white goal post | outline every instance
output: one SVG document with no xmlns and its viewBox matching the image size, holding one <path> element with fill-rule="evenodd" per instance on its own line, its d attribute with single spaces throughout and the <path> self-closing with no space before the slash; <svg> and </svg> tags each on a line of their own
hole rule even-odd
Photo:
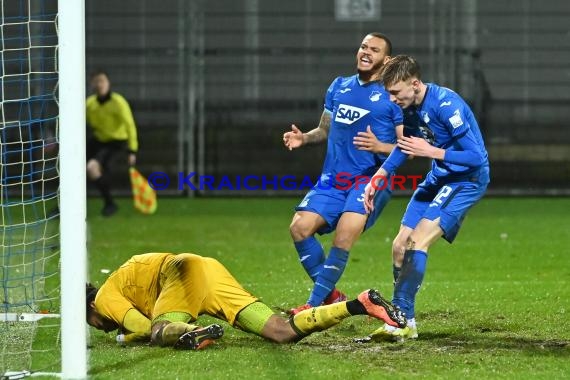
<svg viewBox="0 0 570 380">
<path fill-rule="evenodd" d="M 87 379 L 87 346 L 85 306 L 85 286 L 87 277 L 85 139 L 85 0 L 0 0 L 0 268 L 0 379 L 16 379 L 32 376 L 56 376 L 66 379 Z"/>
<path fill-rule="evenodd" d="M 85 164 L 86 160 L 85 139 L 85 5 L 83 0 L 59 0 L 58 6 L 59 32 L 59 84 L 60 146 L 60 197 L 61 271 L 61 324 L 62 346 L 62 378 L 67 379 L 82 379 L 87 377 L 87 355 L 85 293 L 85 285 L 87 277 L 86 246 L 86 179 Z"/>
</svg>

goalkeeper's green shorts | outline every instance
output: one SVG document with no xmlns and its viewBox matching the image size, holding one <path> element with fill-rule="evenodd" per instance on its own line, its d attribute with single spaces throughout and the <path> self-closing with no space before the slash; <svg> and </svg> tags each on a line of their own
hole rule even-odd
<svg viewBox="0 0 570 380">
<path fill-rule="evenodd" d="M 239 312 L 235 326 L 245 331 L 251 332 L 261 336 L 263 328 L 271 316 L 275 314 L 267 305 L 261 302 L 254 302 L 243 309 Z"/>
</svg>

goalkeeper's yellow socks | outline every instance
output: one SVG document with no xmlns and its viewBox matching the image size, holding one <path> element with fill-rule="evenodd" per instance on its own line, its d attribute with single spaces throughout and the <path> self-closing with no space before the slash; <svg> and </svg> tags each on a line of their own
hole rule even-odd
<svg viewBox="0 0 570 380">
<path fill-rule="evenodd" d="M 293 316 L 290 320 L 291 325 L 296 332 L 302 337 L 306 336 L 314 332 L 321 331 L 337 324 L 344 319 L 352 315 L 348 310 L 346 301 L 329 305 L 311 308 L 302 311 Z"/>
<path fill-rule="evenodd" d="M 313 307 L 299 312 L 290 318 L 290 323 L 293 329 L 299 334 L 300 338 L 304 337 L 314 332 L 321 331 L 333 326 L 337 324 L 348 317 L 355 315 L 368 315 L 368 312 L 363 304 L 357 299 L 316 307 Z"/>
</svg>

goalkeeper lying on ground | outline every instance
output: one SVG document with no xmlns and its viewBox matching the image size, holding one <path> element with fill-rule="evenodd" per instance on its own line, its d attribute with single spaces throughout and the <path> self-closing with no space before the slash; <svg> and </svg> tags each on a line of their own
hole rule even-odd
<svg viewBox="0 0 570 380">
<path fill-rule="evenodd" d="M 297 341 L 314 332 L 326 329 L 353 315 L 369 315 L 394 326 L 404 327 L 406 322 L 399 310 L 395 308 L 375 290 L 364 291 L 356 299 L 305 310 L 287 320 L 274 313 L 270 308 L 244 289 L 220 262 L 214 259 L 186 253 L 176 255 L 169 253 L 148 253 L 134 256 L 112 274 L 99 289 L 87 284 L 87 321 L 89 325 L 106 332 L 120 330 L 116 340 L 121 343 L 144 341 L 161 346 L 171 346 L 182 349 L 201 349 L 223 335 L 222 326 L 215 324 L 202 328 L 190 323 L 203 313 L 226 321 L 235 327 L 261 336 L 278 343 Z"/>
</svg>

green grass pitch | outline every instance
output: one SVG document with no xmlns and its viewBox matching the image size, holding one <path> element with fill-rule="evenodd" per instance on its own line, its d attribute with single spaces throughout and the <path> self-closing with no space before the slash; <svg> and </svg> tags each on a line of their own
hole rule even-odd
<svg viewBox="0 0 570 380">
<path fill-rule="evenodd" d="M 355 344 L 351 338 L 364 336 L 379 326 L 379 322 L 361 316 L 348 319 L 328 331 L 315 334 L 295 344 L 278 345 L 232 328 L 225 322 L 225 337 L 204 351 L 192 352 L 145 346 L 117 347 L 113 335 L 90 329 L 89 374 L 91 379 L 328 379 L 398 379 L 421 378 L 474 379 L 558 379 L 570 377 L 570 272 L 568 211 L 570 199 L 506 198 L 486 198 L 471 210 L 455 243 L 438 242 L 431 250 L 425 281 L 417 297 L 418 341 L 399 343 Z M 106 278 L 105 269 L 112 270 L 134 254 L 156 251 L 196 253 L 220 259 L 245 287 L 277 311 L 304 303 L 312 284 L 301 267 L 287 230 L 298 198 L 220 199 L 160 198 L 157 214 L 150 216 L 138 214 L 127 199 L 121 199 L 119 214 L 108 219 L 99 216 L 100 200 L 93 199 L 88 202 L 89 278 L 98 285 Z M 366 288 L 374 287 L 391 297 L 391 240 L 395 236 L 407 199 L 395 197 L 374 227 L 362 236 L 350 253 L 350 261 L 338 287 L 353 297 Z M 213 318 L 202 316 L 198 323 L 205 325 L 215 322 Z M 326 236 L 321 239 L 327 251 L 332 237 Z"/>
</svg>

